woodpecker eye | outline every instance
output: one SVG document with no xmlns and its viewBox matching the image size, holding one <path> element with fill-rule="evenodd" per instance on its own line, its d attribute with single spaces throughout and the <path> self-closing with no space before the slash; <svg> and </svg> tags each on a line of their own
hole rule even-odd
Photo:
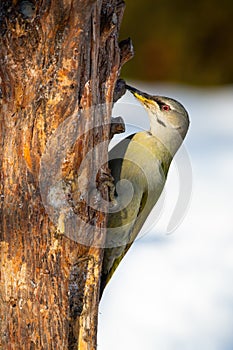
<svg viewBox="0 0 233 350">
<path fill-rule="evenodd" d="M 171 109 L 169 105 L 163 104 L 165 105 L 162 105 L 161 109 L 164 111 L 170 111 Z"/>
</svg>

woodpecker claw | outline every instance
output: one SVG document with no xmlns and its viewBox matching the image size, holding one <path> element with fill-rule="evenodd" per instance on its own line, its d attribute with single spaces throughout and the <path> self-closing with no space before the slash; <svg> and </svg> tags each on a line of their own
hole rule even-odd
<svg viewBox="0 0 233 350">
<path fill-rule="evenodd" d="M 110 169 L 104 169 L 102 167 L 98 173 L 98 183 L 101 183 L 101 186 L 106 187 L 108 188 L 109 196 L 109 202 L 110 206 L 114 206 L 118 203 L 117 202 L 115 198 L 115 190 L 114 179 L 112 175 Z"/>
</svg>

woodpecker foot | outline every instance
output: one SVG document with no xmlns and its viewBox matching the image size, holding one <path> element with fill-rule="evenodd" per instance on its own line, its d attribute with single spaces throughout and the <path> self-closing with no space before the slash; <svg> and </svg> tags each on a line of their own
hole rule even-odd
<svg viewBox="0 0 233 350">
<path fill-rule="evenodd" d="M 97 176 L 97 183 L 99 184 L 98 189 L 101 185 L 101 187 L 106 187 L 108 188 L 109 198 L 109 202 L 110 206 L 114 206 L 118 203 L 117 202 L 115 198 L 115 191 L 114 178 L 112 177 L 110 169 L 107 168 L 107 169 L 100 168 L 100 169 Z"/>
</svg>

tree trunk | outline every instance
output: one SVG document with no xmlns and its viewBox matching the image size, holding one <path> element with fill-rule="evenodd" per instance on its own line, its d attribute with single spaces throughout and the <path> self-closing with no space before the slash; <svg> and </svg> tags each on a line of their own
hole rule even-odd
<svg viewBox="0 0 233 350">
<path fill-rule="evenodd" d="M 125 4 L 118 0 L 57 0 L 23 1 L 9 0 L 0 3 L 0 245 L 1 249 L 0 312 L 1 319 L 0 332 L 0 349 L 96 349 L 96 338 L 100 275 L 105 234 L 108 192 L 107 149 L 110 133 L 110 120 L 114 89 L 122 64 L 133 55 L 129 40 L 118 45 L 118 32 Z"/>
</svg>

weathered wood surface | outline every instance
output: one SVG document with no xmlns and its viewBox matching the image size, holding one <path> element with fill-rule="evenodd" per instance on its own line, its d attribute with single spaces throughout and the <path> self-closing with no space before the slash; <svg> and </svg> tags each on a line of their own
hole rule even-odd
<svg viewBox="0 0 233 350">
<path fill-rule="evenodd" d="M 0 349 L 95 349 L 100 275 L 105 232 L 108 191 L 104 178 L 106 173 L 107 145 L 110 135 L 109 127 L 114 89 L 122 64 L 133 55 L 130 41 L 118 45 L 118 33 L 124 9 L 124 2 L 117 0 L 59 0 L 21 1 L 9 0 L 0 3 L 0 241 L 1 252 L 0 259 L 1 268 L 0 293 Z M 98 164 L 104 165 L 96 178 L 93 178 Z M 79 221 L 71 221 L 67 218 L 71 212 Z M 88 152 L 97 147 L 94 157 L 88 157 Z M 90 188 L 89 183 L 95 184 L 94 190 Z"/>
</svg>

